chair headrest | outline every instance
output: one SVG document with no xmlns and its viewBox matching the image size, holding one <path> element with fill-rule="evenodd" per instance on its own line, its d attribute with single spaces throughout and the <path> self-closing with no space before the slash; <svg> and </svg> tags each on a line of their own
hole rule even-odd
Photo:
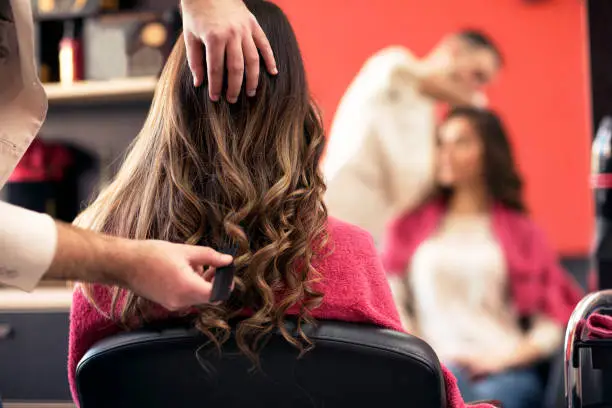
<svg viewBox="0 0 612 408">
<path fill-rule="evenodd" d="M 407 403 L 414 408 L 437 408 L 446 406 L 444 382 L 439 362 L 433 350 L 423 341 L 413 336 L 366 325 L 327 321 L 320 321 L 316 327 L 305 327 L 306 332 L 316 347 L 298 359 L 298 351 L 277 333 L 270 336 L 260 354 L 261 366 L 257 370 L 239 351 L 233 337 L 223 345 L 221 353 L 193 328 L 169 323 L 164 327 L 149 328 L 104 339 L 89 350 L 78 365 L 76 378 L 81 408 L 114 407 L 180 408 L 203 407 L 284 407 L 343 407 L 400 406 L 405 407 Z M 295 322 L 288 321 L 288 328 L 295 330 Z"/>
</svg>

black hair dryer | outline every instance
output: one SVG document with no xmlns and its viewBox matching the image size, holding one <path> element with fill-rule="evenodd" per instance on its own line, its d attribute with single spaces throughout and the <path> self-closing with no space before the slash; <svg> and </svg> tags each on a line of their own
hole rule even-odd
<svg viewBox="0 0 612 408">
<path fill-rule="evenodd" d="M 596 270 L 599 289 L 612 289 L 612 116 L 607 116 L 601 121 L 593 142 L 592 149 L 591 185 L 594 192 L 596 219 L 596 224 L 594 248 L 594 266 Z"/>
</svg>

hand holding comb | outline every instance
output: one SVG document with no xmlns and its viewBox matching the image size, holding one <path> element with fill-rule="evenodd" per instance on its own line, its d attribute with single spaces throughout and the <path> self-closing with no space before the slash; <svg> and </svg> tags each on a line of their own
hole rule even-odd
<svg viewBox="0 0 612 408">
<path fill-rule="evenodd" d="M 211 297 L 209 302 L 213 303 L 227 301 L 230 297 L 233 280 L 235 272 L 234 260 L 232 263 L 226 266 L 216 269 L 214 279 Z M 218 250 L 218 252 L 231 255 L 233 257 L 235 257 L 238 251 L 238 245 L 232 243 L 227 246 Z"/>
</svg>

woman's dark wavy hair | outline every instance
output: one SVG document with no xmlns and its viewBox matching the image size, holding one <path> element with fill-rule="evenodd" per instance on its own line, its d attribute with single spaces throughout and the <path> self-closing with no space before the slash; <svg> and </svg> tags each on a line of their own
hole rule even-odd
<svg viewBox="0 0 612 408">
<path fill-rule="evenodd" d="M 218 345 L 227 340 L 230 333 L 229 320 L 248 310 L 251 315 L 239 323 L 236 330 L 236 340 L 241 351 L 254 360 L 267 334 L 279 328 L 285 339 L 302 350 L 311 343 L 300 327 L 303 322 L 312 322 L 310 311 L 320 304 L 323 296 L 312 286 L 318 277 L 314 264 L 326 240 L 325 226 L 327 214 L 323 201 L 325 184 L 318 168 L 325 141 L 322 122 L 308 90 L 303 62 L 297 41 L 288 19 L 276 5 L 262 0 L 246 0 L 246 5 L 260 23 L 272 46 L 279 72 L 277 76 L 268 75 L 262 60 L 257 96 L 247 97 L 244 87 L 237 103 L 213 102 L 208 98 L 208 82 L 195 89 L 189 68 L 183 39 L 179 38 L 161 75 L 148 117 L 115 179 L 76 221 L 79 226 L 118 236 L 140 239 L 156 239 L 221 248 L 231 242 L 237 245 L 235 289 L 229 300 L 220 306 L 206 305 L 199 308 L 196 326 Z M 103 312 L 124 322 L 150 314 L 153 305 L 128 290 L 115 288 L 112 310 Z M 299 313 L 298 338 L 294 337 L 285 326 L 284 317 L 291 307 Z M 93 293 L 86 285 L 85 294 Z"/>
<path fill-rule="evenodd" d="M 444 119 L 444 123 L 454 118 L 464 118 L 470 123 L 477 135 L 481 138 L 483 146 L 483 170 L 487 189 L 491 198 L 495 201 L 513 210 L 521 212 L 528 212 L 523 199 L 523 180 L 517 168 L 513 155 L 512 147 L 508 138 L 506 129 L 500 117 L 494 112 L 490 110 L 467 107 L 458 107 L 451 110 Z M 438 186 L 436 195 L 446 201 L 452 196 L 453 190 L 448 187 Z"/>
</svg>

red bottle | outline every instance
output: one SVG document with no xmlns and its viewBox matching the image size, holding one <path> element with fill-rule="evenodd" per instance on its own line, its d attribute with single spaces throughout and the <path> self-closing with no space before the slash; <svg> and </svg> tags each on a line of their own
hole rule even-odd
<svg viewBox="0 0 612 408">
<path fill-rule="evenodd" d="M 83 68 L 82 57 L 81 42 L 77 35 L 76 25 L 74 21 L 70 20 L 65 22 L 64 29 L 64 35 L 59 45 L 59 61 L 60 83 L 68 85 L 82 79 Z"/>
</svg>

